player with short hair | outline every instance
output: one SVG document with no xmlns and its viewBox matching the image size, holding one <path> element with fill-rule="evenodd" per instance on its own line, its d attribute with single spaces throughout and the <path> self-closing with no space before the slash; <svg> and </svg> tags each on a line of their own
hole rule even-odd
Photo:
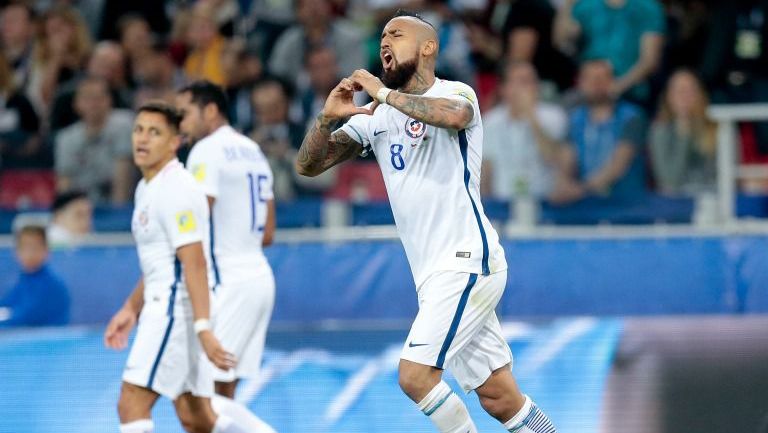
<svg viewBox="0 0 768 433">
<path fill-rule="evenodd" d="M 172 400 L 183 427 L 190 433 L 242 433 L 247 432 L 227 416 L 216 416 L 209 400 L 213 392 L 212 367 L 209 360 L 221 368 L 233 368 L 236 359 L 223 349 L 212 331 L 209 319 L 210 292 L 206 259 L 208 226 L 208 209 L 204 194 L 176 157 L 176 152 L 181 142 L 179 131 L 180 116 L 172 106 L 158 102 L 145 104 L 138 111 L 132 134 L 133 159 L 143 176 L 136 189 L 132 228 L 137 245 L 142 277 L 122 308 L 113 316 L 105 331 L 105 344 L 112 349 L 122 349 L 127 346 L 129 334 L 138 321 L 137 333 L 126 364 L 118 407 L 121 433 L 151 433 L 154 429 L 150 411 L 161 394 Z"/>
<path fill-rule="evenodd" d="M 181 131 L 193 146 L 187 161 L 187 167 L 204 191 L 210 207 L 211 222 L 210 241 L 211 245 L 210 260 L 214 268 L 215 288 L 215 313 L 214 332 L 226 348 L 234 353 L 238 360 L 237 367 L 214 371 L 216 397 L 212 398 L 214 407 L 219 413 L 225 413 L 256 432 L 274 432 L 272 428 L 252 414 L 243 406 L 233 401 L 239 378 L 257 378 L 260 370 L 267 329 L 274 304 L 275 282 L 272 270 L 261 248 L 272 244 L 275 228 L 275 213 L 272 184 L 273 176 L 267 160 L 257 143 L 234 130 L 228 123 L 226 94 L 222 88 L 208 81 L 197 81 L 183 88 L 177 93 L 176 106 L 182 115 Z"/>
<path fill-rule="evenodd" d="M 399 378 L 401 388 L 433 422 L 440 432 L 464 433 L 477 431 L 463 402 L 441 378 L 443 369 L 449 368 L 465 391 L 475 390 L 484 409 L 514 433 L 555 433 L 555 427 L 530 398 L 521 393 L 511 371 L 512 356 L 495 313 L 507 280 L 507 263 L 496 233 L 484 214 L 479 192 L 483 130 L 475 92 L 467 84 L 435 78 L 435 67 L 439 46 L 435 28 L 418 16 L 406 13 L 397 15 L 387 23 L 381 35 L 380 52 L 383 67 L 382 80 L 363 70 L 357 70 L 332 91 L 314 125 L 307 134 L 299 151 L 296 167 L 300 174 L 314 176 L 343 161 L 368 150 L 374 153 L 382 171 L 397 227 L 415 279 L 420 308 L 401 355 Z M 356 107 L 352 99 L 355 91 L 364 91 L 376 100 L 366 107 Z M 334 123 L 352 115 L 346 124 L 333 132 Z"/>
</svg>

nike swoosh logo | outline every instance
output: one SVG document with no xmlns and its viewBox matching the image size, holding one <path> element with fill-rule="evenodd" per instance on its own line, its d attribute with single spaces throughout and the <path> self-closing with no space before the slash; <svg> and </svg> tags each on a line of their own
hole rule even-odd
<svg viewBox="0 0 768 433">
<path fill-rule="evenodd" d="M 383 130 L 379 131 L 374 131 L 373 135 L 376 136 L 380 135 L 381 134 L 386 132 L 386 130 Z"/>
<path fill-rule="evenodd" d="M 409 342 L 409 347 L 414 348 L 412 347 L 424 346 L 428 345 L 427 343 L 419 344 L 415 344 L 411 342 Z"/>
</svg>

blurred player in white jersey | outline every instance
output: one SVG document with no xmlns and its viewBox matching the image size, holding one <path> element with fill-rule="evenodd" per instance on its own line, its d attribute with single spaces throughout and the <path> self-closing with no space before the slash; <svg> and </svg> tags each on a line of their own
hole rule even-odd
<svg viewBox="0 0 768 433">
<path fill-rule="evenodd" d="M 138 320 L 138 329 L 125 368 L 118 407 L 121 433 L 150 433 L 155 429 L 151 420 L 151 409 L 161 395 L 172 400 L 179 418 L 186 431 L 197 433 L 244 433 L 248 431 L 226 416 L 217 416 L 211 406 L 210 398 L 213 393 L 212 366 L 209 360 L 221 369 L 235 366 L 235 358 L 224 350 L 213 333 L 209 319 L 210 289 L 208 283 L 208 268 L 205 256 L 207 250 L 208 210 L 205 195 L 175 156 L 181 141 L 179 131 L 180 115 L 172 106 L 159 102 L 144 105 L 138 111 L 132 134 L 133 157 L 143 176 L 136 189 L 132 231 L 137 244 L 142 276 L 124 305 L 111 320 L 105 332 L 105 345 L 120 350 L 127 346 L 129 334 Z"/>
<path fill-rule="evenodd" d="M 271 433 L 271 428 L 233 401 L 239 378 L 258 378 L 265 343 L 266 333 L 274 304 L 275 282 L 271 268 L 261 248 L 272 243 L 275 227 L 275 213 L 272 187 L 273 177 L 266 158 L 257 143 L 231 128 L 227 116 L 227 99 L 223 89 L 207 81 L 197 81 L 183 88 L 177 93 L 176 106 L 182 115 L 181 132 L 193 145 L 187 161 L 187 167 L 206 194 L 211 209 L 210 260 L 214 268 L 215 288 L 214 310 L 215 314 L 214 332 L 226 349 L 232 351 L 238 360 L 238 367 L 214 371 L 216 397 L 212 400 L 215 409 L 245 423 L 235 411 L 251 416 L 254 431 Z"/>
<path fill-rule="evenodd" d="M 314 176 L 367 150 L 374 153 L 382 171 L 399 234 L 405 249 L 417 287 L 419 310 L 401 355 L 399 378 L 401 388 L 433 422 L 441 433 L 464 433 L 477 431 L 463 402 L 442 379 L 443 368 L 449 368 L 464 390 L 476 392 L 484 409 L 513 433 L 555 433 L 555 427 L 530 398 L 521 393 L 511 372 L 512 356 L 495 313 L 507 280 L 507 263 L 496 233 L 484 214 L 479 193 L 483 130 L 475 92 L 466 84 L 435 78 L 435 63 L 439 49 L 437 35 L 433 26 L 414 14 L 401 13 L 387 23 L 381 36 L 380 55 L 383 66 L 382 80 L 363 70 L 355 71 L 332 91 L 301 147 L 296 164 L 298 173 Z M 355 107 L 353 100 L 354 91 L 366 91 L 376 101 L 364 107 Z M 350 120 L 334 133 L 334 124 L 350 116 Z"/>
</svg>

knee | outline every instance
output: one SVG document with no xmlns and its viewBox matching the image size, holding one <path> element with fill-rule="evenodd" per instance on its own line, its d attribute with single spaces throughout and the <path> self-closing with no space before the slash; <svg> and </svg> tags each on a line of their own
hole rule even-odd
<svg viewBox="0 0 768 433">
<path fill-rule="evenodd" d="M 493 396 L 478 395 L 479 399 L 481 405 L 486 412 L 493 417 L 502 422 L 505 422 L 514 415 L 514 402 L 511 396 L 507 395 Z"/>
<path fill-rule="evenodd" d="M 117 404 L 117 411 L 121 423 L 126 423 L 141 419 L 149 419 L 151 414 L 150 414 L 149 410 L 145 410 L 124 396 L 121 396 Z"/>
<path fill-rule="evenodd" d="M 403 392 L 415 402 L 417 403 L 423 399 L 440 381 L 439 372 L 437 376 L 431 372 L 431 368 L 423 365 L 422 368 L 405 368 L 401 367 L 399 373 L 399 385 Z"/>
<path fill-rule="evenodd" d="M 181 422 L 182 426 L 187 433 L 211 433 L 215 423 L 215 419 L 210 419 L 202 413 L 193 414 L 192 412 L 185 411 L 178 414 L 179 420 Z"/>
</svg>

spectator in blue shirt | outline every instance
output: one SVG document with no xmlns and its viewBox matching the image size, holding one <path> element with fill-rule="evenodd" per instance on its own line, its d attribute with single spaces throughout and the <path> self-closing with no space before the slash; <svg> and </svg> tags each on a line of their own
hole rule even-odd
<svg viewBox="0 0 768 433">
<path fill-rule="evenodd" d="M 561 155 L 562 175 L 557 181 L 551 198 L 554 203 L 565 204 L 590 196 L 620 199 L 630 199 L 642 196 L 645 190 L 643 170 L 641 162 L 642 149 L 646 140 L 646 123 L 640 109 L 632 104 L 614 99 L 611 90 L 614 80 L 611 64 L 604 60 L 592 60 L 582 65 L 579 77 L 579 88 L 584 98 L 584 103 L 576 107 L 569 115 L 568 145 L 563 147 Z"/>
<path fill-rule="evenodd" d="M 45 326 L 64 325 L 68 323 L 69 319 L 70 300 L 68 290 L 60 279 L 52 273 L 46 263 L 49 255 L 45 228 L 37 226 L 27 226 L 20 229 L 16 236 L 16 255 L 22 270 L 18 281 L 0 301 L 0 328 L 32 326 Z"/>
<path fill-rule="evenodd" d="M 638 102 L 647 103 L 650 96 L 650 87 L 647 80 L 658 67 L 661 59 L 665 29 L 665 19 L 663 9 L 657 0 L 565 0 L 558 12 L 554 30 L 554 39 L 557 46 L 566 51 L 575 51 L 580 62 L 590 59 L 600 58 L 608 60 L 613 66 L 617 77 L 612 87 L 612 91 L 615 96 L 624 96 Z"/>
</svg>

